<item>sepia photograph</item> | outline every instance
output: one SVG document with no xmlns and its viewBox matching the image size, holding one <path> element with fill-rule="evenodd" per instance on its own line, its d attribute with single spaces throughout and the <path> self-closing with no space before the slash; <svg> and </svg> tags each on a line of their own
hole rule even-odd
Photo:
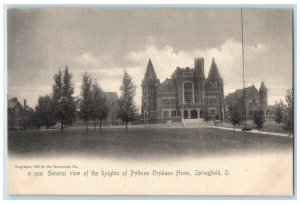
<svg viewBox="0 0 300 204">
<path fill-rule="evenodd" d="M 275 8 L 132 8 L 70 7 L 58 8 L 15 8 L 11 6 L 7 11 L 7 116 L 8 190 L 10 195 L 171 195 L 294 196 L 294 42 L 293 7 Z"/>
</svg>

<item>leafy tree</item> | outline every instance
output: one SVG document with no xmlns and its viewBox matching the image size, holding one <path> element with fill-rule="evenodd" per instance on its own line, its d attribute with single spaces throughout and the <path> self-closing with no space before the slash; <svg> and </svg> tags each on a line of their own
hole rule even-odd
<svg viewBox="0 0 300 204">
<path fill-rule="evenodd" d="M 84 76 L 83 74 L 81 89 L 81 95 L 80 108 L 81 116 L 83 120 L 86 125 L 86 132 L 88 132 L 88 122 L 91 118 L 92 119 L 93 110 L 93 106 L 92 85 L 92 78 L 85 72 Z"/>
<path fill-rule="evenodd" d="M 132 81 L 132 78 L 127 72 L 125 68 L 124 73 L 121 87 L 120 88 L 121 92 L 121 96 L 119 100 L 118 101 L 119 107 L 120 105 L 120 111 L 119 109 L 118 116 L 123 120 L 121 121 L 125 122 L 126 128 L 126 132 L 128 129 L 128 122 L 132 121 L 135 119 L 137 112 L 137 110 L 135 106 L 134 99 L 136 88 Z"/>
<path fill-rule="evenodd" d="M 72 76 L 69 72 L 68 70 L 68 66 L 66 66 L 64 71 L 63 84 L 63 108 L 64 112 L 63 117 L 64 124 L 70 125 L 74 123 L 76 119 L 76 100 L 74 96 L 73 97 L 74 91 L 74 86 L 72 82 Z"/>
<path fill-rule="evenodd" d="M 47 95 L 43 97 L 39 97 L 38 102 L 38 104 L 35 108 L 35 121 L 38 123 L 36 124 L 38 127 L 45 126 L 46 126 L 46 129 L 49 129 L 50 127 L 55 125 L 56 121 L 52 111 L 51 104 L 51 97 L 48 95 Z"/>
<path fill-rule="evenodd" d="M 72 76 L 69 72 L 68 70 L 68 66 L 65 66 L 65 69 L 63 73 L 59 70 L 57 74 L 55 74 L 54 78 L 54 82 L 55 82 L 52 89 L 52 101 L 51 106 L 55 116 L 55 119 L 59 121 L 61 124 L 61 132 L 63 132 L 64 125 L 68 125 L 73 124 L 76 118 L 76 104 L 75 97 L 73 97 L 74 91 L 74 86 L 72 82 Z"/>
<path fill-rule="evenodd" d="M 63 99 L 62 93 L 63 85 L 62 78 L 62 74 L 61 70 L 58 70 L 58 72 L 54 77 L 54 84 L 52 88 L 51 101 L 51 109 L 55 119 L 56 120 L 60 122 L 61 122 L 60 118 L 60 117 L 62 113 L 62 105 L 61 107 L 62 101 L 62 97 Z M 61 131 L 63 131 L 63 124 L 61 123 Z"/>
<path fill-rule="evenodd" d="M 284 120 L 284 105 L 282 100 L 281 99 L 279 103 L 276 102 L 275 107 L 275 119 L 274 117 L 275 122 L 279 124 L 279 128 L 280 126 L 280 122 L 281 124 Z"/>
<path fill-rule="evenodd" d="M 234 132 L 237 124 L 240 125 L 240 124 L 243 120 L 244 119 L 243 116 L 243 109 L 240 103 L 232 103 L 234 104 L 230 104 L 230 106 L 228 108 L 228 112 L 229 116 L 228 118 L 230 122 L 231 122 L 233 126 L 234 124 Z"/>
<path fill-rule="evenodd" d="M 96 120 L 99 119 L 100 131 L 101 133 L 102 127 L 102 120 L 106 119 L 108 115 L 109 110 L 106 102 L 106 98 L 103 91 L 101 89 L 97 82 L 98 81 L 95 81 L 92 87 L 92 106 L 93 112 L 92 117 L 95 121 L 95 131 L 96 129 Z"/>
<path fill-rule="evenodd" d="M 284 110 L 284 129 L 288 130 L 289 131 L 293 132 L 294 126 L 294 110 L 293 101 L 294 103 L 293 94 L 293 89 L 287 91 L 287 94 L 285 98 L 286 104 Z"/>
<path fill-rule="evenodd" d="M 256 126 L 256 127 L 258 130 L 259 132 L 259 129 L 262 129 L 264 122 L 265 124 L 265 120 L 264 116 L 263 111 L 255 111 L 253 115 L 253 121 Z"/>
</svg>

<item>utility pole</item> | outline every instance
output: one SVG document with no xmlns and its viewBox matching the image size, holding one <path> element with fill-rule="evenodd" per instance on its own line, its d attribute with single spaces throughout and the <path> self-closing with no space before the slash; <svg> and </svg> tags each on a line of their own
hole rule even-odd
<svg viewBox="0 0 300 204">
<path fill-rule="evenodd" d="M 244 46 L 243 31 L 243 16 L 242 7 L 241 9 L 241 20 L 242 36 L 242 57 L 243 73 L 243 81 L 244 97 L 244 115 L 245 127 L 247 127 L 247 118 L 246 103 L 246 98 L 245 83 L 245 76 L 244 61 Z"/>
</svg>

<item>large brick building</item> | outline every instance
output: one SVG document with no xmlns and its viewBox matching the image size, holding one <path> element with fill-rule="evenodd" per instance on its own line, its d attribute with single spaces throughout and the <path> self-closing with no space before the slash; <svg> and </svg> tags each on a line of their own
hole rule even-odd
<svg viewBox="0 0 300 204">
<path fill-rule="evenodd" d="M 189 119 L 204 118 L 206 113 L 212 117 L 210 118 L 222 119 L 224 115 L 224 95 L 223 80 L 220 74 L 214 59 L 212 61 L 207 79 L 204 73 L 204 58 L 196 58 L 194 61 L 194 68 L 181 68 L 177 67 L 170 78 L 161 83 L 156 74 L 150 58 L 149 60 L 144 78 L 142 81 L 142 105 L 141 110 L 143 119 L 148 122 L 159 122 L 177 118 L 182 119 Z"/>
</svg>

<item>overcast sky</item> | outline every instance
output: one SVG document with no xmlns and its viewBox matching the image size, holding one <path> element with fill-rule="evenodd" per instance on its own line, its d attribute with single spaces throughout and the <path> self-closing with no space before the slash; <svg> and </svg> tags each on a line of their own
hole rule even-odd
<svg viewBox="0 0 300 204">
<path fill-rule="evenodd" d="M 82 74 L 86 71 L 98 81 L 104 91 L 112 91 L 120 93 L 119 89 L 124 68 L 126 68 L 137 86 L 136 102 L 140 109 L 141 100 L 141 81 L 146 70 L 148 59 L 151 58 L 155 71 L 161 82 L 170 77 L 176 67 L 193 67 L 194 57 L 203 57 L 205 61 L 205 72 L 207 76 L 213 56 L 224 80 L 224 88 L 225 94 L 243 87 L 242 80 L 241 18 L 240 9 L 23 9 L 9 9 L 8 14 L 8 93 L 9 97 L 17 96 L 22 102 L 25 97 L 29 106 L 35 107 L 39 96 L 51 93 L 54 74 L 61 68 L 68 64 L 75 87 L 75 95 L 79 97 Z M 263 79 L 269 91 L 269 104 L 274 104 L 275 100 L 283 99 L 287 89 L 292 88 L 292 15 L 291 10 L 267 9 L 261 10 L 243 9 L 244 31 L 245 75 L 246 86 L 254 85 L 258 88 Z"/>
</svg>

